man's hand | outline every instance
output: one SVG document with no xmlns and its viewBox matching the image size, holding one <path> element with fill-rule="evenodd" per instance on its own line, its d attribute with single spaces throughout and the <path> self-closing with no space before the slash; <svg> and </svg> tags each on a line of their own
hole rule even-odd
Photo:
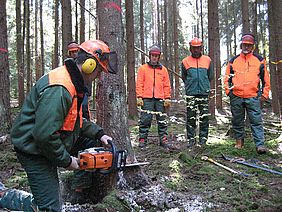
<svg viewBox="0 0 282 212">
<path fill-rule="evenodd" d="M 100 140 L 101 140 L 102 143 L 107 146 L 108 144 L 108 140 L 113 140 L 110 136 L 106 135 L 103 135 Z"/>
<path fill-rule="evenodd" d="M 137 97 L 137 106 L 143 106 L 144 104 L 143 99 L 139 97 L 138 99 Z"/>
<path fill-rule="evenodd" d="M 171 105 L 171 100 L 169 99 L 165 99 L 164 102 L 164 107 L 170 107 Z"/>
<path fill-rule="evenodd" d="M 71 162 L 69 166 L 67 167 L 66 168 L 66 169 L 71 170 L 75 170 L 79 169 L 79 163 L 78 158 L 71 156 Z"/>
<path fill-rule="evenodd" d="M 268 99 L 263 96 L 260 96 L 262 97 L 259 97 L 259 100 L 262 102 L 268 101 L 266 100 Z"/>
</svg>

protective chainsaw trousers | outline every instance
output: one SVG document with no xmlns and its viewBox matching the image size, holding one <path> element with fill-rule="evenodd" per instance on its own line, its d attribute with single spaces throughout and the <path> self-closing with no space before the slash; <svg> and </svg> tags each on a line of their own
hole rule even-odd
<svg viewBox="0 0 282 212">
<path fill-rule="evenodd" d="M 208 137 L 209 120 L 208 103 L 208 97 L 204 96 L 190 96 L 186 98 L 187 106 L 187 117 L 186 122 L 187 138 L 188 142 L 193 143 L 197 142 L 196 141 L 196 135 L 197 117 L 197 113 L 199 110 L 199 130 L 200 128 L 199 135 L 199 144 L 203 144 L 207 141 Z"/>
<path fill-rule="evenodd" d="M 144 98 L 143 101 L 144 101 L 144 105 L 142 106 L 142 110 L 143 110 L 140 115 L 139 126 L 139 138 L 144 138 L 146 141 L 148 134 L 151 125 L 152 120 L 154 113 L 156 116 L 158 127 L 158 135 L 161 142 L 163 138 L 168 135 L 167 130 L 167 124 L 165 110 L 164 105 L 164 101 L 160 100 L 161 99 L 149 98 Z"/>
<path fill-rule="evenodd" d="M 264 145 L 264 132 L 262 118 L 260 103 L 260 101 L 258 97 L 246 98 L 241 98 L 231 93 L 230 96 L 230 101 L 232 117 L 232 123 L 233 129 L 235 136 L 236 139 L 243 139 L 245 136 L 245 131 L 244 129 L 245 125 L 244 120 L 245 122 L 245 111 L 246 111 L 249 117 L 251 128 L 252 134 L 256 147 L 263 145 Z"/>
</svg>

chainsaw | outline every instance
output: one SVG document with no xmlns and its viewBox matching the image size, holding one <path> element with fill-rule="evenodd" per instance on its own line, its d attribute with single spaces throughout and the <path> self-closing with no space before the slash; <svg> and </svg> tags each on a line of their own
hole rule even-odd
<svg viewBox="0 0 282 212">
<path fill-rule="evenodd" d="M 103 147 L 95 147 L 83 150 L 78 153 L 79 164 L 80 170 L 93 171 L 97 171 L 103 174 L 108 174 L 115 170 L 121 170 L 126 167 L 131 167 L 145 165 L 150 163 L 146 162 L 129 164 L 126 164 L 127 153 L 126 150 L 118 150 L 117 148 L 111 140 L 107 140 L 111 148 L 110 149 L 106 149 Z"/>
</svg>

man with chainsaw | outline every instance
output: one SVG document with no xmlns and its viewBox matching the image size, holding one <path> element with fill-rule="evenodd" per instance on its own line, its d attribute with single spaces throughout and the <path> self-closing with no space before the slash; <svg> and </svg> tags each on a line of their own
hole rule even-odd
<svg viewBox="0 0 282 212">
<path fill-rule="evenodd" d="M 161 48 L 157 45 L 153 45 L 149 51 L 149 62 L 140 66 L 138 71 L 136 84 L 137 106 L 141 107 L 141 111 L 139 123 L 139 147 L 145 147 L 147 144 L 147 139 L 153 116 L 155 113 L 158 125 L 158 132 L 160 145 L 168 149 L 168 138 L 166 117 L 165 108 L 169 108 L 171 104 L 170 100 L 171 96 L 171 90 L 169 77 L 168 72 L 166 67 L 159 62 L 161 54 Z"/>
<path fill-rule="evenodd" d="M 40 211 L 61 211 L 61 204 L 59 200 L 59 182 L 58 178 L 57 167 L 62 167 L 69 170 L 79 170 L 77 151 L 89 148 L 95 146 L 95 140 L 100 140 L 104 145 L 108 145 L 108 141 L 113 139 L 105 134 L 102 128 L 94 123 L 83 118 L 81 106 L 84 94 L 84 84 L 92 81 L 100 75 L 103 70 L 106 73 L 111 72 L 115 72 L 110 65 L 110 48 L 103 42 L 99 40 L 88 40 L 80 45 L 76 60 L 70 59 L 65 60 L 65 65 L 57 68 L 40 78 L 31 90 L 25 100 L 20 113 L 15 121 L 11 131 L 11 139 L 15 149 L 18 159 L 27 173 L 29 183 L 34 199 L 34 201 Z M 81 192 L 85 188 L 92 182 L 87 185 L 79 185 L 75 188 L 77 192 Z M 79 136 L 90 138 L 76 141 Z M 75 182 L 84 182 L 86 178 L 84 178 Z M 78 172 L 76 176 L 86 177 Z"/>
<path fill-rule="evenodd" d="M 257 152 L 260 154 L 264 154 L 267 150 L 264 143 L 265 140 L 260 103 L 266 101 L 268 97 L 270 89 L 270 79 L 265 60 L 262 56 L 258 55 L 253 52 L 255 48 L 255 37 L 251 34 L 244 34 L 242 37 L 240 46 L 242 50 L 240 54 L 232 58 L 227 65 L 224 81 L 226 94 L 230 97 L 230 103 L 232 115 L 232 125 L 236 141 L 235 148 L 241 149 L 244 145 L 244 140 L 245 134 L 244 127 L 245 113 L 247 112 L 250 121 L 251 129 Z"/>
<path fill-rule="evenodd" d="M 188 142 L 187 147 L 189 148 L 196 144 L 196 135 L 197 113 L 199 110 L 199 144 L 204 145 L 208 139 L 209 120 L 208 107 L 208 98 L 210 91 L 210 83 L 213 78 L 213 71 L 210 57 L 202 54 L 203 46 L 202 40 L 198 38 L 194 38 L 189 42 L 191 55 L 183 59 L 181 64 L 182 78 L 184 82 L 187 105 L 187 119 L 186 123 L 187 137 Z"/>
</svg>

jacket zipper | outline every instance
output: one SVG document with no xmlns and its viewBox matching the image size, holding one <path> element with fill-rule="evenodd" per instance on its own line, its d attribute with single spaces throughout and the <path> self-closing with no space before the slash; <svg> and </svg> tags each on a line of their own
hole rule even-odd
<svg viewBox="0 0 282 212">
<path fill-rule="evenodd" d="M 154 69 L 154 75 L 153 88 L 153 97 L 154 99 L 154 95 L 155 85 L 155 67 Z"/>
</svg>

